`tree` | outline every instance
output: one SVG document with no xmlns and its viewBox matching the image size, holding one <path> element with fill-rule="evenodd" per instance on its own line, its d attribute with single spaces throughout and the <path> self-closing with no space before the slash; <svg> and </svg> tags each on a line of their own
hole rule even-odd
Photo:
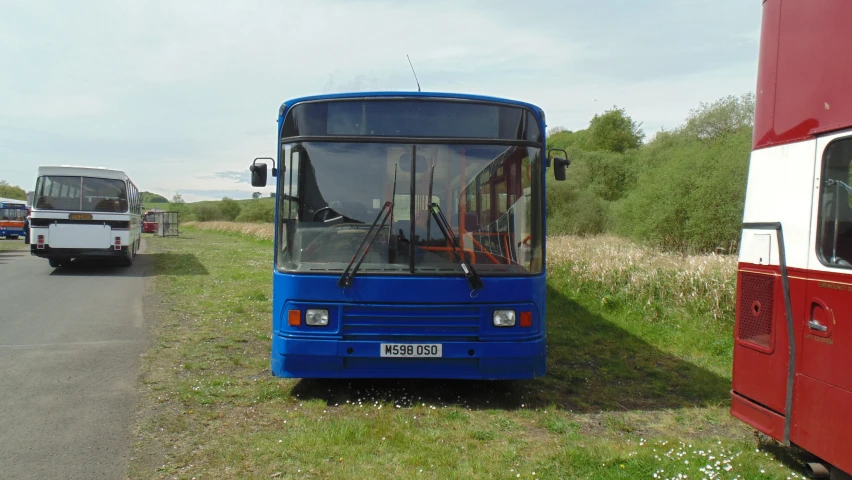
<svg viewBox="0 0 852 480">
<path fill-rule="evenodd" d="M 641 145 L 645 135 L 638 124 L 627 115 L 624 109 L 614 107 L 600 115 L 595 115 L 590 122 L 584 147 L 589 150 L 601 150 L 622 153 L 627 150 L 637 148 Z"/>
<path fill-rule="evenodd" d="M 22 200 L 26 200 L 26 192 L 20 187 L 11 185 L 6 180 L 0 180 L 0 197 L 5 198 Z"/>
<path fill-rule="evenodd" d="M 252 194 L 252 198 L 255 199 L 257 199 L 261 197 L 262 196 L 261 192 L 255 192 Z"/>
<path fill-rule="evenodd" d="M 238 202 L 228 197 L 223 197 L 220 203 L 219 208 L 221 215 L 225 220 L 232 221 L 236 219 L 241 212 L 241 208 Z"/>
<path fill-rule="evenodd" d="M 270 198 L 274 198 L 275 196 L 275 192 L 270 192 L 269 196 Z"/>
<path fill-rule="evenodd" d="M 547 140 L 547 148 L 553 148 L 568 149 L 573 146 L 583 146 L 588 135 L 587 130 L 581 130 L 574 132 L 567 130 L 562 130 L 548 135 Z"/>
<path fill-rule="evenodd" d="M 176 192 L 173 196 L 171 201 L 170 210 L 182 213 L 186 211 L 186 205 L 184 200 L 179 192 Z"/>
<path fill-rule="evenodd" d="M 732 96 L 723 97 L 709 104 L 701 102 L 697 109 L 692 109 L 686 123 L 680 131 L 687 136 L 704 140 L 717 139 L 737 132 L 745 128 L 753 128 L 755 98 L 753 93 L 749 92 L 738 97 Z"/>
<path fill-rule="evenodd" d="M 589 166 L 590 177 L 589 188 L 603 200 L 610 201 L 616 201 L 624 197 L 634 184 L 636 172 L 635 164 L 640 151 L 636 149 L 631 149 L 624 153 L 617 153 L 604 151 L 598 152 L 584 152 L 580 155 L 576 155 L 574 159 L 580 159 Z"/>
<path fill-rule="evenodd" d="M 740 236 L 751 145 L 751 128 L 743 128 L 734 134 L 725 135 L 711 142 L 681 134 L 679 140 L 664 136 L 642 149 L 640 154 L 649 158 L 634 162 L 645 166 L 640 168 L 632 189 L 617 206 L 614 217 L 621 233 L 640 241 L 649 242 L 669 250 L 710 252 L 720 247 L 726 249 Z"/>
</svg>

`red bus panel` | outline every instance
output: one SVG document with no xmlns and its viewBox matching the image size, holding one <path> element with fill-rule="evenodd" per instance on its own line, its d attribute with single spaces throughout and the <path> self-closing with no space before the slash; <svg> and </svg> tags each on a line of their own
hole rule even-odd
<svg viewBox="0 0 852 480">
<path fill-rule="evenodd" d="M 817 134 L 852 126 L 852 90 L 848 86 L 852 75 L 852 63 L 848 60 L 852 43 L 852 29 L 849 24 L 852 14 L 852 2 L 843 0 L 766 0 L 763 5 L 753 144 L 754 149 L 807 139 Z"/>
</svg>

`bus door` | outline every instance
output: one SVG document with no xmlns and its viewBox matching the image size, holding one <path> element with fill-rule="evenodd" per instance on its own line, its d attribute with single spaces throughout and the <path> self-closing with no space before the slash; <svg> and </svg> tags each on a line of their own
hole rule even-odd
<svg viewBox="0 0 852 480">
<path fill-rule="evenodd" d="M 817 160 L 814 176 L 815 182 L 811 231 L 812 243 L 808 262 L 809 278 L 807 283 L 806 302 L 807 307 L 802 333 L 794 412 L 794 442 L 808 450 L 821 452 L 825 460 L 847 471 L 852 471 L 852 400 L 852 130 L 839 134 L 826 135 L 817 140 Z"/>
</svg>

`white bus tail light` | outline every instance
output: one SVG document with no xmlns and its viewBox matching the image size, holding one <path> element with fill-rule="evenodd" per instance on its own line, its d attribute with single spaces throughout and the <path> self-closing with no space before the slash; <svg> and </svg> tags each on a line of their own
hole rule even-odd
<svg viewBox="0 0 852 480">
<path fill-rule="evenodd" d="M 115 250 L 121 250 L 121 238 L 119 237 L 115 237 L 114 251 Z"/>
<path fill-rule="evenodd" d="M 37 238 L 37 249 L 43 249 L 45 248 L 44 241 L 44 235 L 38 235 Z"/>
</svg>

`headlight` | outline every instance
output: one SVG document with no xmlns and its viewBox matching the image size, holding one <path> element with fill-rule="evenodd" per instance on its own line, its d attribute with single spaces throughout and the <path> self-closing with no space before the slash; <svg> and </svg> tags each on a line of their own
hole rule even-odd
<svg viewBox="0 0 852 480">
<path fill-rule="evenodd" d="M 306 324 L 310 326 L 323 326 L 328 325 L 329 317 L 328 310 L 322 309 L 308 309 L 306 312 Z"/>
<path fill-rule="evenodd" d="M 516 322 L 516 318 L 515 311 L 511 310 L 496 310 L 493 314 L 493 325 L 497 327 L 510 327 L 514 326 Z"/>
</svg>

